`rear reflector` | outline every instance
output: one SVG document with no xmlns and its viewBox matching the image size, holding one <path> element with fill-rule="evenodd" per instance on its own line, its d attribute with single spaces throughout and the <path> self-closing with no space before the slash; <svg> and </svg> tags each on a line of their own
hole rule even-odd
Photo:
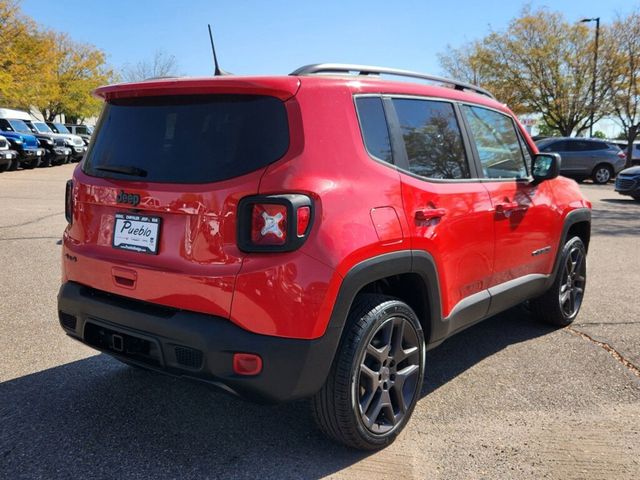
<svg viewBox="0 0 640 480">
<path fill-rule="evenodd" d="M 278 204 L 254 204 L 252 211 L 251 240 L 254 245 L 284 245 L 287 240 L 287 209 L 286 205 Z"/>
<path fill-rule="evenodd" d="M 237 235 L 239 248 L 245 252 L 285 252 L 292 251 L 300 247 L 309 235 L 312 228 L 314 213 L 312 199 L 302 194 L 280 194 L 278 195 L 262 195 L 247 197 L 240 200 L 238 207 L 238 228 Z"/>
<path fill-rule="evenodd" d="M 262 360 L 259 355 L 246 353 L 235 353 L 233 356 L 233 370 L 236 374 L 248 376 L 258 375 L 262 370 Z"/>
</svg>

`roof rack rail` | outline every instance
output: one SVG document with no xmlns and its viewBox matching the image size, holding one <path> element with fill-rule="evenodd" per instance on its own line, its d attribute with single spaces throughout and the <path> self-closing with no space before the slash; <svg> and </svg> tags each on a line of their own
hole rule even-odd
<svg viewBox="0 0 640 480">
<path fill-rule="evenodd" d="M 451 85 L 457 90 L 468 90 L 496 99 L 491 93 L 480 87 L 467 83 L 438 76 L 410 71 L 392 68 L 350 64 L 326 63 L 324 64 L 313 64 L 300 67 L 289 74 L 294 76 L 324 73 L 347 73 L 356 72 L 357 75 L 375 75 L 384 74 L 421 79 L 446 84 Z"/>
</svg>

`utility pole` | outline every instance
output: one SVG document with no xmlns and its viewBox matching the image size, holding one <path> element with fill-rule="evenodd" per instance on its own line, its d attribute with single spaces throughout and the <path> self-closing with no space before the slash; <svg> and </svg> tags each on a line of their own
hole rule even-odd
<svg viewBox="0 0 640 480">
<path fill-rule="evenodd" d="M 589 133 L 590 137 L 593 137 L 593 131 L 595 110 L 596 92 L 597 65 L 598 59 L 599 36 L 600 20 L 600 16 L 595 18 L 586 18 L 581 20 L 582 23 L 586 23 L 594 21 L 596 22 L 595 37 L 594 61 L 593 70 L 592 93 L 591 109 L 590 122 L 590 128 Z"/>
</svg>

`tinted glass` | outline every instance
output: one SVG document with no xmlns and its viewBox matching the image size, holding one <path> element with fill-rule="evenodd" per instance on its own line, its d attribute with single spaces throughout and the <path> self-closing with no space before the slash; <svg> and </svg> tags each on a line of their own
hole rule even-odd
<svg viewBox="0 0 640 480">
<path fill-rule="evenodd" d="M 388 129 L 381 98 L 371 97 L 365 97 L 356 99 L 357 110 L 366 149 L 373 156 L 390 163 L 392 162 L 392 155 Z"/>
<path fill-rule="evenodd" d="M 13 128 L 6 119 L 0 119 L 0 129 L 11 132 L 13 131 Z"/>
<path fill-rule="evenodd" d="M 16 132 L 25 133 L 31 134 L 32 133 L 29 127 L 21 120 L 9 120 L 10 125 L 11 125 Z"/>
<path fill-rule="evenodd" d="M 63 124 L 57 123 L 53 123 L 54 126 L 57 132 L 63 134 L 67 134 L 71 133 Z"/>
<path fill-rule="evenodd" d="M 552 152 L 569 151 L 569 142 L 563 141 L 556 141 L 547 144 L 540 149 L 540 151 L 547 152 Z"/>
<path fill-rule="evenodd" d="M 106 105 L 94 134 L 92 145 L 85 158 L 85 171 L 93 175 L 132 179 L 138 178 L 100 170 L 96 167 L 124 167 L 143 176 L 145 181 L 175 183 L 202 183 L 219 181 L 239 176 L 268 165 L 284 155 L 289 147 L 289 134 L 287 116 L 283 102 L 273 97 L 246 95 L 205 95 L 143 98 L 120 100 Z"/>
<path fill-rule="evenodd" d="M 519 132 L 518 134 L 518 138 L 520 142 L 521 149 L 523 153 L 525 161 L 526 166 L 528 171 L 531 171 L 531 167 L 533 162 L 533 158 L 530 150 L 527 143 L 523 137 Z"/>
<path fill-rule="evenodd" d="M 513 121 L 509 116 L 484 108 L 472 106 L 464 106 L 463 109 L 481 161 L 484 176 L 488 178 L 525 178 L 527 174 L 523 155 Z"/>
<path fill-rule="evenodd" d="M 409 170 L 413 173 L 424 177 L 438 179 L 458 179 L 470 177 L 469 169 L 464 149 L 461 132 L 451 103 L 409 99 L 394 99 L 393 103 L 399 120 L 409 162 Z"/>
<path fill-rule="evenodd" d="M 45 123 L 41 122 L 33 122 L 34 125 L 39 132 L 44 133 L 52 133 L 52 131 Z"/>
</svg>

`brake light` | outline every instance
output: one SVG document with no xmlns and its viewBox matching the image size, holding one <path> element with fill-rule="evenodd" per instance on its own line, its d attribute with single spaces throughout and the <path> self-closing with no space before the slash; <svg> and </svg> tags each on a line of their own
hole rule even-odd
<svg viewBox="0 0 640 480">
<path fill-rule="evenodd" d="M 310 231 L 313 217 L 313 212 L 311 199 L 305 195 L 297 194 L 246 197 L 239 202 L 238 211 L 238 244 L 241 250 L 249 252 L 267 252 L 290 251 L 299 248 L 306 239 Z"/>
<path fill-rule="evenodd" d="M 74 205 L 73 198 L 73 180 L 68 180 L 66 184 L 65 191 L 65 217 L 68 223 L 71 224 L 73 223 L 73 209 Z"/>
<path fill-rule="evenodd" d="M 626 153 L 623 151 L 619 151 L 617 154 L 619 158 L 624 159 L 626 159 Z"/>
</svg>

